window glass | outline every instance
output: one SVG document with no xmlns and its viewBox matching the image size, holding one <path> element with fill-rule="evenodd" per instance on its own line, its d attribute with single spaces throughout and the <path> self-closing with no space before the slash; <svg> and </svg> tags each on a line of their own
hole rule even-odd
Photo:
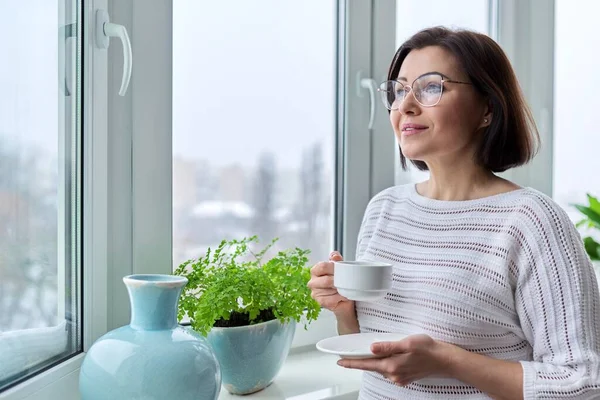
<svg viewBox="0 0 600 400">
<path fill-rule="evenodd" d="M 332 210 L 335 164 L 334 151 L 336 103 L 336 5 L 334 0 L 307 0 L 299 2 L 260 1 L 260 13 L 256 2 L 176 0 L 174 4 L 173 69 L 173 267 L 185 260 L 203 255 L 208 247 L 214 248 L 222 240 L 258 235 L 262 245 L 276 237 L 280 238 L 275 250 L 294 247 L 311 249 L 311 262 L 327 257 L 332 248 L 334 223 Z"/>
<path fill-rule="evenodd" d="M 0 391 L 81 350 L 81 321 L 79 312 L 80 230 L 80 178 L 81 152 L 79 106 L 80 99 L 81 64 L 78 54 L 78 2 L 73 0 L 20 0 L 0 2 L 0 46 L 3 60 L 0 64 Z"/>
<path fill-rule="evenodd" d="M 600 136 L 595 115 L 600 104 L 598 93 L 600 86 L 600 77 L 596 72 L 600 67 L 600 54 L 593 50 L 600 48 L 600 38 L 595 30 L 596 17 L 600 11 L 600 3 L 580 1 L 574 3 L 561 0 L 555 0 L 554 117 L 553 148 L 553 197 L 570 215 L 574 221 L 580 221 L 581 215 L 573 208 L 572 203 L 587 203 L 586 192 L 600 198 L 600 181 L 597 177 L 600 170 L 600 158 L 598 154 L 600 147 Z M 573 29 L 574 20 L 577 25 L 577 34 Z"/>
</svg>

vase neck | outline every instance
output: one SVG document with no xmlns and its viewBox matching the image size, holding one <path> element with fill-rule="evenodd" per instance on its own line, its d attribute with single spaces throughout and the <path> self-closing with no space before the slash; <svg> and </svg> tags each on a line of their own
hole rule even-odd
<svg viewBox="0 0 600 400">
<path fill-rule="evenodd" d="M 163 330 L 172 329 L 177 326 L 177 312 L 178 302 L 183 286 L 187 283 L 187 279 L 168 275 L 132 275 L 124 279 L 129 295 L 131 306 L 131 320 L 130 325 L 133 329 L 146 330 Z"/>
</svg>

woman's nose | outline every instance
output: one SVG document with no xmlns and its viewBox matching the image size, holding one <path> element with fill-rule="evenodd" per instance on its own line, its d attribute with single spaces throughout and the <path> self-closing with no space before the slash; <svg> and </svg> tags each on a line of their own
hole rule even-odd
<svg viewBox="0 0 600 400">
<path fill-rule="evenodd" d="M 420 106 L 416 100 L 412 90 L 409 90 L 405 95 L 403 99 L 399 103 L 398 107 L 398 111 L 403 114 L 416 114 L 420 112 Z"/>
</svg>

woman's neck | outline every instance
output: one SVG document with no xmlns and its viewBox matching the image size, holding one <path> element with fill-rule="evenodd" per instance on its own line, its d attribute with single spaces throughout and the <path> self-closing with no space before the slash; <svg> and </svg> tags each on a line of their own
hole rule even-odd
<svg viewBox="0 0 600 400">
<path fill-rule="evenodd" d="M 498 177 L 492 172 L 483 168 L 474 166 L 466 167 L 455 166 L 442 168 L 432 165 L 430 168 L 430 179 L 417 185 L 417 191 L 422 195 L 426 197 L 438 200 L 456 201 L 469 200 L 487 196 L 501 190 L 493 188 L 500 181 L 508 182 Z"/>
</svg>

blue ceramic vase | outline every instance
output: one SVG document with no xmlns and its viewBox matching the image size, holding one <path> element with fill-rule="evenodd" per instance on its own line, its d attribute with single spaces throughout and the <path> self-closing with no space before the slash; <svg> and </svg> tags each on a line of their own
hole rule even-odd
<svg viewBox="0 0 600 400">
<path fill-rule="evenodd" d="M 106 334 L 97 340 L 87 352 L 80 370 L 79 389 L 83 400 L 136 400 L 192 399 L 215 400 L 219 395 L 221 384 L 221 376 L 218 362 L 206 339 L 200 335 L 177 324 L 177 310 L 179 297 L 183 287 L 187 284 L 187 278 L 168 275 L 132 275 L 122 278 L 128 290 L 131 305 L 131 321 L 129 325 L 121 327 Z"/>
<path fill-rule="evenodd" d="M 223 379 L 223 385 L 228 392 L 239 395 L 253 393 L 261 390 L 271 384 L 280 370 L 289 352 L 294 335 L 296 326 L 295 322 L 283 324 L 276 319 L 259 324 L 246 326 L 221 328 L 213 327 L 207 337 L 220 363 Z"/>
</svg>

